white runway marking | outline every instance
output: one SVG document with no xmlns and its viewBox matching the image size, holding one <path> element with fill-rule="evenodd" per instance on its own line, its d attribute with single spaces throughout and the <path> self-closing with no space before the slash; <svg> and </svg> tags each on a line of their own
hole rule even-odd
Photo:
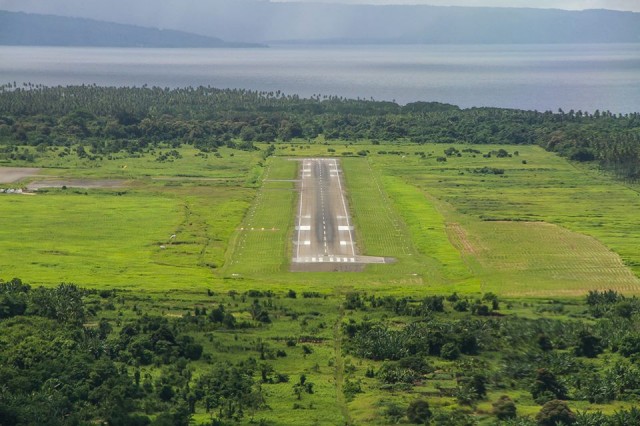
<svg viewBox="0 0 640 426">
<path fill-rule="evenodd" d="M 345 195 L 342 185 L 342 172 L 337 159 L 306 159 L 301 162 L 300 173 L 301 178 L 299 187 L 300 193 L 298 218 L 296 222 L 296 251 L 292 262 L 297 263 L 385 263 L 384 258 L 377 258 L 356 255 L 356 248 L 353 234 L 354 230 L 346 203 Z"/>
</svg>

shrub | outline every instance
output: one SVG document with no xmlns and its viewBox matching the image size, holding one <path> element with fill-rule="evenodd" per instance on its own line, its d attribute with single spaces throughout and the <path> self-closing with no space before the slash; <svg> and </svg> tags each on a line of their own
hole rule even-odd
<svg viewBox="0 0 640 426">
<path fill-rule="evenodd" d="M 595 358 L 599 354 L 603 352 L 603 348 L 599 337 L 595 336 L 586 330 L 579 331 L 578 340 L 578 344 L 574 351 L 577 356 L 584 356 L 588 358 Z"/>
<path fill-rule="evenodd" d="M 453 343 L 447 343 L 442 346 L 440 354 L 441 357 L 446 360 L 454 360 L 458 359 L 460 355 L 460 351 L 457 345 Z"/>
<path fill-rule="evenodd" d="M 432 416 L 432 412 L 430 410 L 429 405 L 427 401 L 423 399 L 417 399 L 410 403 L 407 409 L 407 417 L 410 423 L 417 424 L 425 424 L 429 421 Z"/>
<path fill-rule="evenodd" d="M 546 403 L 536 417 L 537 424 L 541 426 L 555 426 L 559 423 L 565 425 L 571 425 L 576 422 L 576 416 L 570 409 L 565 401 L 557 400 L 553 400 Z"/>
<path fill-rule="evenodd" d="M 565 386 L 558 382 L 554 374 L 546 369 L 539 369 L 531 392 L 534 399 L 535 399 L 537 403 L 539 398 L 543 398 L 543 402 L 548 397 L 545 395 L 551 395 L 555 397 L 554 399 L 563 399 L 567 398 L 567 391 Z"/>
<path fill-rule="evenodd" d="M 497 401 L 492 404 L 493 408 L 493 412 L 496 417 L 500 420 L 505 420 L 517 417 L 516 416 L 516 406 L 509 396 L 503 395 Z"/>
</svg>

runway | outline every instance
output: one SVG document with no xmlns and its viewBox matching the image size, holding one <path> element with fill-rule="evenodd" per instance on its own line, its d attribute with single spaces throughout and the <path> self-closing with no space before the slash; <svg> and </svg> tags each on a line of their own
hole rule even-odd
<svg viewBox="0 0 640 426">
<path fill-rule="evenodd" d="M 362 264 L 371 263 L 385 263 L 385 258 L 364 256 L 358 254 L 355 242 L 355 231 L 347 205 L 341 171 L 338 159 L 305 159 L 301 161 L 299 185 L 299 199 L 292 268 L 293 271 L 328 270 L 356 271 L 362 269 Z"/>
</svg>

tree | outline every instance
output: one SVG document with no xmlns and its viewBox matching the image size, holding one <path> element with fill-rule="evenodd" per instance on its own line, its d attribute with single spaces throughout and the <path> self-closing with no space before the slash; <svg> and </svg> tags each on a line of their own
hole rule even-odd
<svg viewBox="0 0 640 426">
<path fill-rule="evenodd" d="M 423 399 L 418 399 L 411 402 L 408 407 L 406 414 L 409 421 L 414 424 L 427 424 L 431 417 L 432 417 L 432 413 L 430 409 L 427 401 Z"/>
<path fill-rule="evenodd" d="M 460 356 L 460 351 L 458 347 L 455 343 L 450 342 L 443 345 L 440 352 L 440 356 L 444 359 L 449 360 L 455 360 L 459 358 Z"/>
<path fill-rule="evenodd" d="M 565 386 L 558 382 L 554 374 L 549 370 L 542 368 L 537 371 L 536 379 L 534 383 L 531 391 L 533 398 L 537 401 L 541 398 L 547 398 L 546 395 L 551 395 L 557 399 L 567 399 L 567 391 Z"/>
<path fill-rule="evenodd" d="M 258 299 L 255 299 L 253 303 L 250 308 L 250 312 L 252 319 L 264 323 L 270 323 L 271 321 L 267 309 L 263 307 L 260 303 Z"/>
<path fill-rule="evenodd" d="M 627 301 L 623 301 L 615 305 L 614 311 L 616 315 L 626 319 L 630 319 L 633 315 L 635 311 L 635 307 L 632 303 Z"/>
<path fill-rule="evenodd" d="M 572 425 L 576 420 L 576 416 L 570 409 L 565 401 L 557 400 L 554 400 L 547 402 L 536 416 L 537 423 L 541 426 L 556 426 L 558 423 L 564 425 Z"/>
<path fill-rule="evenodd" d="M 602 346 L 601 339 L 593 334 L 586 330 L 581 330 L 578 335 L 578 341 L 577 345 L 574 350 L 575 354 L 578 356 L 584 356 L 588 358 L 595 358 L 599 354 L 603 352 L 603 348 Z"/>
<path fill-rule="evenodd" d="M 516 417 L 516 406 L 512 399 L 509 396 L 503 395 L 497 401 L 492 404 L 493 408 L 493 412 L 496 417 L 500 420 L 506 420 L 511 419 Z"/>
<path fill-rule="evenodd" d="M 623 356 L 628 357 L 640 353 L 640 334 L 634 333 L 627 333 L 622 339 L 619 346 L 618 350 Z"/>
<path fill-rule="evenodd" d="M 542 333 L 538 335 L 537 340 L 538 345 L 541 350 L 545 352 L 551 351 L 553 349 L 553 345 L 551 340 L 546 334 Z"/>
</svg>

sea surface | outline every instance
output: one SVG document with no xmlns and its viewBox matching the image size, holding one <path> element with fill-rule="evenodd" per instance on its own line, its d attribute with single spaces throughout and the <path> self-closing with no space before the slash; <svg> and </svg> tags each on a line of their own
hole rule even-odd
<svg viewBox="0 0 640 426">
<path fill-rule="evenodd" d="M 239 88 L 266 91 L 276 91 L 308 97 L 316 94 L 380 100 L 393 100 L 402 104 L 417 101 L 439 101 L 466 107 L 494 106 L 543 111 L 578 110 L 593 112 L 597 109 L 617 113 L 640 112 L 640 44 L 580 45 L 473 45 L 347 46 L 274 46 L 264 49 L 170 49 L 102 48 L 14 47 L 0 46 L 0 83 L 10 82 L 55 85 L 90 84 L 117 86 L 140 86 L 181 87 L 202 85 L 223 88 Z"/>
</svg>

